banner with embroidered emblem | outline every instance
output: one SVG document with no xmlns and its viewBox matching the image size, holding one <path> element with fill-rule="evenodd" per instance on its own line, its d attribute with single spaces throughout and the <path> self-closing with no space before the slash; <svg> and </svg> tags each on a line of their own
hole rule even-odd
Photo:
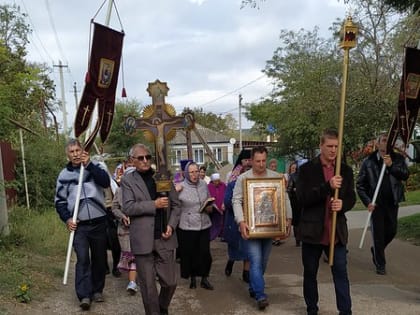
<svg viewBox="0 0 420 315">
<path fill-rule="evenodd" d="M 388 153 L 394 146 L 399 137 L 407 147 L 413 132 L 419 111 L 420 103 L 420 51 L 419 49 L 407 47 L 405 50 L 405 59 L 403 67 L 403 72 L 401 80 L 399 100 L 397 114 L 393 121 L 389 132 L 388 143 Z"/>
<path fill-rule="evenodd" d="M 94 129 L 85 143 L 85 150 L 88 151 L 99 131 L 102 142 L 106 141 L 111 128 L 114 111 L 116 90 L 120 65 L 124 33 L 112 29 L 98 23 L 92 22 L 94 26 L 94 31 L 88 70 L 85 80 L 85 85 L 76 115 L 74 128 L 76 137 L 79 137 L 88 128 L 95 106 L 96 100 L 98 103 L 98 119 Z"/>
</svg>

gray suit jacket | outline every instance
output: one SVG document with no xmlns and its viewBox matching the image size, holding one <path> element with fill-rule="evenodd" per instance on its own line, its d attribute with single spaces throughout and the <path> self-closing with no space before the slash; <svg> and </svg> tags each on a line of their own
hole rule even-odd
<svg viewBox="0 0 420 315">
<path fill-rule="evenodd" d="M 126 215 L 130 217 L 130 241 L 132 253 L 136 255 L 149 254 L 154 250 L 154 232 L 156 208 L 154 202 L 151 198 L 146 185 L 140 174 L 136 170 L 123 176 L 121 181 L 122 203 L 122 210 Z M 181 213 L 180 202 L 178 198 L 178 194 L 172 185 L 169 195 L 170 205 L 168 224 L 173 228 L 173 233 L 171 237 L 162 243 L 166 249 L 175 249 L 178 245 L 177 243 L 176 228 L 179 222 L 180 214 Z"/>
</svg>

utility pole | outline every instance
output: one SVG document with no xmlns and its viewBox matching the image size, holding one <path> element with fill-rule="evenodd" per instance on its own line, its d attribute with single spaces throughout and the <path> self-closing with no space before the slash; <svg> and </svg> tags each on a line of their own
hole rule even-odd
<svg viewBox="0 0 420 315">
<path fill-rule="evenodd" d="M 73 87 L 73 91 L 75 99 L 75 107 L 77 111 L 78 103 L 78 99 L 76 82 L 74 82 Z"/>
<path fill-rule="evenodd" d="M 64 85 L 63 68 L 67 68 L 69 66 L 65 65 L 62 65 L 62 63 L 60 60 L 58 65 L 53 65 L 53 67 L 58 67 L 59 69 L 60 78 L 61 92 L 61 105 L 63 116 L 63 125 L 64 133 L 67 138 L 68 134 L 67 136 L 68 129 L 67 118 L 66 103 L 65 98 Z"/>
<path fill-rule="evenodd" d="M 241 111 L 242 107 L 242 96 L 243 95 L 239 94 L 239 152 L 243 151 L 242 150 L 242 127 L 241 120 L 242 115 Z"/>
</svg>

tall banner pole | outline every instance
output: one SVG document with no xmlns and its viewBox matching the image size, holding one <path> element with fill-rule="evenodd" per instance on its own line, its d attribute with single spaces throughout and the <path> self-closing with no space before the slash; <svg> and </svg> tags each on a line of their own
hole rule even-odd
<svg viewBox="0 0 420 315">
<path fill-rule="evenodd" d="M 73 216 L 72 218 L 73 222 L 77 222 L 78 213 L 80 204 L 81 189 L 83 184 L 84 170 L 85 168 L 82 163 L 80 166 L 80 170 L 76 195 L 75 207 L 73 212 Z M 71 257 L 74 238 L 75 231 L 71 231 L 69 237 L 66 257 L 64 274 L 63 279 L 63 284 L 65 285 L 67 284 L 69 268 Z M 106 18 L 106 26 L 109 26 L 112 8 L 113 2 L 115 0 L 109 0 L 107 13 Z M 89 127 L 85 134 L 86 142 L 90 136 Z M 98 100 L 96 100 L 95 109 L 98 105 Z"/>
<path fill-rule="evenodd" d="M 339 125 L 338 130 L 338 144 L 335 171 L 335 176 L 340 175 L 341 171 L 342 149 L 344 123 L 347 83 L 349 59 L 349 50 L 356 46 L 356 37 L 358 30 L 357 26 L 352 22 L 352 18 L 348 17 L 344 24 L 342 31 L 342 37 L 341 48 L 344 49 L 343 72 L 342 87 L 340 103 Z M 332 216 L 330 240 L 329 255 L 329 265 L 332 266 L 334 258 L 334 252 L 336 233 L 337 212 L 333 210 Z M 339 199 L 339 189 L 335 189 L 334 195 L 334 199 Z"/>
<path fill-rule="evenodd" d="M 386 167 L 385 163 L 383 163 L 378 181 L 378 182 L 376 186 L 372 200 L 371 204 L 375 205 L 376 201 L 379 191 L 380 187 L 382 183 L 384 174 L 386 169 Z M 363 246 L 366 233 L 371 219 L 372 213 L 372 211 L 369 211 L 369 213 L 363 230 L 362 235 L 359 246 L 359 248 L 360 250 Z"/>
</svg>

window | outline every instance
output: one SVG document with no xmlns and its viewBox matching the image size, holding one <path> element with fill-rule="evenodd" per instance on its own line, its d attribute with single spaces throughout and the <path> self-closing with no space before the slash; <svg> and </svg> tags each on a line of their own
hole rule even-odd
<svg viewBox="0 0 420 315">
<path fill-rule="evenodd" d="M 205 163 L 204 162 L 204 153 L 203 149 L 194 149 L 194 161 L 199 164 Z"/>
<path fill-rule="evenodd" d="M 182 151 L 180 150 L 173 150 L 172 153 L 172 165 L 180 165 L 180 161 L 182 158 Z"/>
<path fill-rule="evenodd" d="M 221 162 L 222 160 L 222 148 L 214 148 L 213 151 L 214 156 L 217 161 Z"/>
</svg>

